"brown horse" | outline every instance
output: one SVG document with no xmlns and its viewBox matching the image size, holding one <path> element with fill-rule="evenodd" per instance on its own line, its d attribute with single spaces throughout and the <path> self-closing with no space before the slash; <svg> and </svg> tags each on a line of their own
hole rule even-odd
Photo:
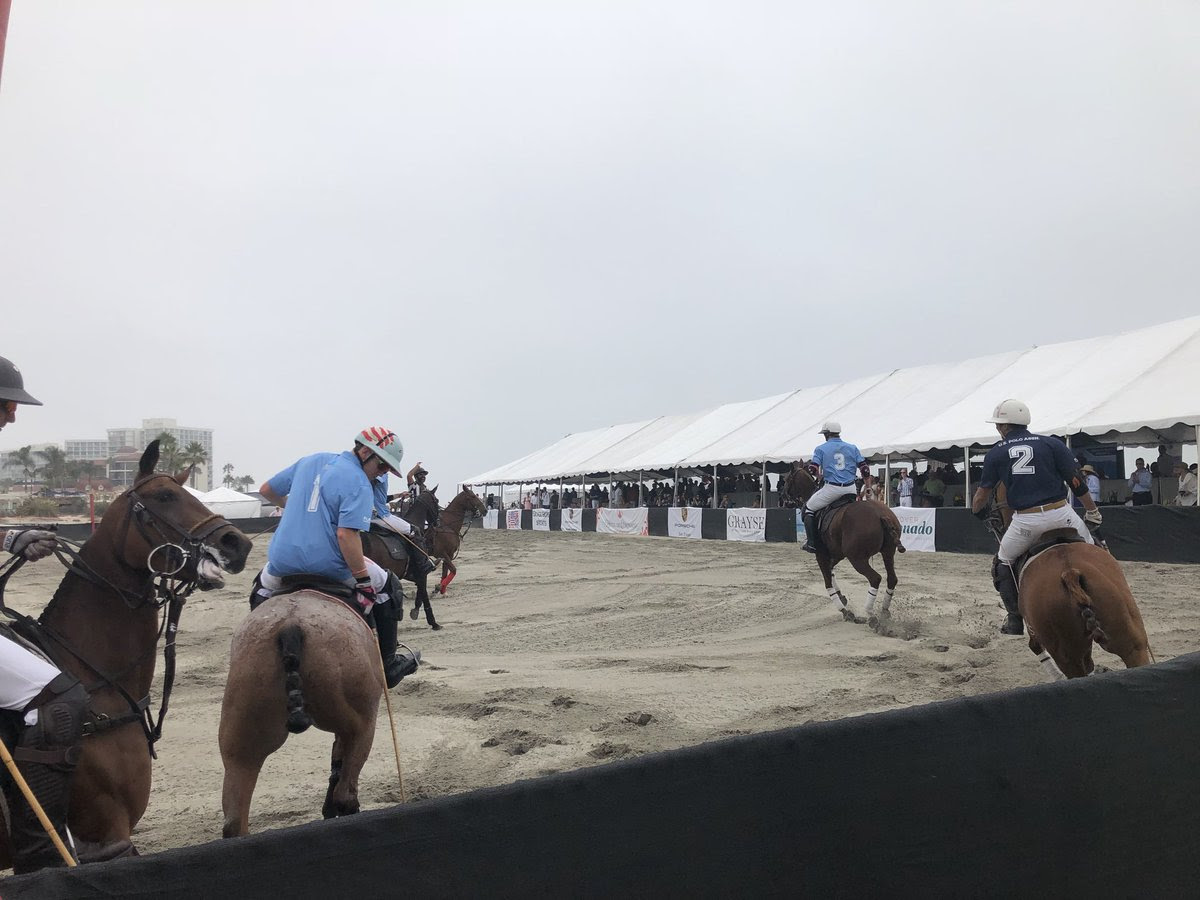
<svg viewBox="0 0 1200 900">
<path fill-rule="evenodd" d="M 867 578 L 870 585 L 866 610 L 870 624 L 876 628 L 879 618 L 887 616 L 898 580 L 894 564 L 895 554 L 905 552 L 901 539 L 900 524 L 894 513 L 883 503 L 868 500 L 849 503 L 832 511 L 829 515 L 826 537 L 815 544 L 817 561 L 830 598 L 845 620 L 860 623 L 849 608 L 847 599 L 840 589 L 833 574 L 834 567 L 843 559 L 848 559 L 855 570 Z M 798 503 L 806 502 L 818 488 L 816 482 L 803 465 L 795 464 L 784 480 L 784 495 Z M 887 578 L 887 586 L 876 616 L 875 604 L 882 577 L 870 566 L 870 560 L 876 553 L 882 556 Z"/>
<path fill-rule="evenodd" d="M 482 500 L 467 486 L 441 512 L 440 518 L 434 529 L 431 543 L 432 555 L 443 560 L 443 571 L 441 580 L 436 590 L 444 596 L 449 585 L 456 575 L 457 570 L 453 563 L 465 535 L 464 522 L 468 516 L 478 518 L 486 515 L 486 507 Z"/>
<path fill-rule="evenodd" d="M 134 485 L 112 502 L 95 531 L 77 553 L 64 544 L 62 552 L 74 559 L 35 629 L 18 625 L 17 631 L 35 634 L 61 668 L 79 678 L 90 694 L 90 712 L 81 760 L 75 774 L 68 820 L 81 859 L 106 858 L 119 852 L 134 853 L 129 836 L 147 807 L 150 794 L 153 744 L 160 734 L 174 673 L 175 627 L 184 598 L 195 588 L 206 590 L 223 585 L 221 571 L 241 572 L 252 545 L 246 536 L 183 489 L 189 471 L 174 476 L 154 472 L 159 456 L 158 440 L 144 451 Z M 168 633 L 165 650 L 166 670 L 158 723 L 152 721 L 149 708 L 158 641 L 165 629 Z M 7 861 L 7 832 L 1 856 Z M 160 610 L 167 619 L 160 626 Z"/>
<path fill-rule="evenodd" d="M 1067 530 L 1061 537 L 1071 542 L 1056 544 L 1030 558 L 1020 570 L 1018 606 L 1027 628 L 1030 650 L 1039 657 L 1052 678 L 1077 678 L 1093 673 L 1092 643 L 1121 658 L 1127 669 L 1149 664 L 1153 658 L 1139 609 L 1118 562 L 1105 548 L 1077 540 L 1076 532 Z M 993 502 L 1000 515 L 1002 530 L 1010 525 L 1012 513 L 1005 501 L 1004 485 L 999 484 Z M 1057 672 L 1046 662 L 1047 653 L 1057 667 Z M 1046 539 L 1060 537 L 1054 532 L 1049 532 Z"/>
<path fill-rule="evenodd" d="M 441 626 L 435 620 L 427 589 L 428 572 L 420 570 L 388 553 L 382 542 L 376 534 L 375 539 L 364 551 L 380 566 L 413 583 L 416 587 L 414 602 L 410 615 L 414 621 L 418 618 L 423 606 L 427 622 L 433 630 L 440 630 Z M 441 512 L 436 495 L 437 485 L 433 488 L 425 488 L 402 514 L 403 518 L 416 528 L 420 534 L 429 535 L 437 526 Z M 429 550 L 430 542 L 427 537 L 417 543 L 417 556 L 435 557 Z M 398 606 L 396 611 L 402 615 L 402 608 Z"/>
<path fill-rule="evenodd" d="M 223 837 L 247 835 L 251 800 L 260 770 L 267 757 L 283 745 L 289 733 L 301 733 L 312 725 L 335 735 L 331 758 L 331 776 L 322 811 L 326 819 L 359 811 L 358 778 L 372 747 L 378 706 L 385 683 L 377 638 L 365 619 L 342 601 L 316 590 L 300 590 L 267 598 L 245 618 L 233 636 L 229 674 L 222 704 L 218 740 L 224 768 L 222 807 L 224 816 Z"/>
</svg>

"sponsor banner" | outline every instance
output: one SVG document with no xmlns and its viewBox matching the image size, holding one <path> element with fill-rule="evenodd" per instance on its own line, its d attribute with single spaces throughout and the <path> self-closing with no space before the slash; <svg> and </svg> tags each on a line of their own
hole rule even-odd
<svg viewBox="0 0 1200 900">
<path fill-rule="evenodd" d="M 605 508 L 597 510 L 597 532 L 602 533 L 632 535 L 648 535 L 648 510 L 644 507 L 628 509 L 617 509 Z"/>
<path fill-rule="evenodd" d="M 521 527 L 521 510 L 517 509 L 506 510 L 506 528 L 510 530 L 519 530 Z"/>
<path fill-rule="evenodd" d="M 482 527 L 486 529 L 498 529 L 498 519 L 499 511 L 495 509 L 488 509 L 483 518 Z"/>
<path fill-rule="evenodd" d="M 737 541 L 760 542 L 765 541 L 766 509 L 738 508 L 727 509 L 726 540 Z"/>
<path fill-rule="evenodd" d="M 677 508 L 673 507 L 668 509 L 668 536 L 673 537 L 699 539 L 703 536 L 701 532 L 702 509 L 697 507 L 683 507 Z"/>
<path fill-rule="evenodd" d="M 805 525 L 803 519 L 802 509 L 798 507 L 795 511 L 796 532 L 797 542 L 804 543 L 807 541 L 807 534 Z"/>
<path fill-rule="evenodd" d="M 931 552 L 935 550 L 936 508 L 920 508 L 898 507 L 891 510 L 896 514 L 901 526 L 903 547 L 908 551 L 926 551 Z"/>
<path fill-rule="evenodd" d="M 580 532 L 582 529 L 582 509 L 568 508 L 561 511 L 561 519 L 560 530 L 566 532 Z"/>
<path fill-rule="evenodd" d="M 550 510 L 546 509 L 536 509 L 532 511 L 532 530 L 537 531 L 550 531 Z"/>
</svg>

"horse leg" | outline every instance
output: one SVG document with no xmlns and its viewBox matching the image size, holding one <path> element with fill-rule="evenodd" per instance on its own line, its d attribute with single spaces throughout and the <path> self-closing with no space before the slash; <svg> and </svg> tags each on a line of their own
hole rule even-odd
<svg viewBox="0 0 1200 900">
<path fill-rule="evenodd" d="M 341 779 L 343 764 L 343 742 L 340 736 L 336 736 L 331 751 L 331 771 L 326 795 L 322 808 L 322 815 L 324 819 L 334 818 L 339 814 L 336 810 L 334 798 L 335 790 Z"/>
<path fill-rule="evenodd" d="M 848 557 L 852 567 L 866 578 L 869 583 L 868 597 L 866 607 L 866 611 L 869 618 L 873 616 L 875 604 L 882 578 L 871 566 L 869 557 Z"/>
<path fill-rule="evenodd" d="M 444 596 L 449 585 L 457 573 L 456 567 L 448 557 L 443 564 L 443 574 L 437 591 Z"/>
<path fill-rule="evenodd" d="M 818 548 L 816 555 L 819 568 L 824 579 L 828 595 L 835 608 L 841 613 L 845 621 L 856 622 L 857 620 L 849 609 L 847 599 L 841 591 L 833 572 L 834 563 L 828 553 L 822 548 Z"/>
<path fill-rule="evenodd" d="M 418 599 L 424 608 L 427 622 L 432 630 L 439 630 L 443 627 L 436 622 L 426 585 L 426 579 L 423 578 L 418 587 Z"/>
<path fill-rule="evenodd" d="M 373 738 L 372 731 L 364 727 L 361 733 L 349 733 L 336 736 L 334 750 L 336 764 L 323 811 L 325 819 L 359 813 L 360 805 L 358 797 L 358 778 L 369 755 Z"/>
<path fill-rule="evenodd" d="M 886 574 L 886 590 L 879 609 L 879 616 L 885 616 L 890 614 L 890 607 L 898 581 L 895 566 L 895 560 L 896 548 L 889 542 L 881 551 Z"/>
<path fill-rule="evenodd" d="M 249 814 L 252 796 L 261 770 L 262 760 L 257 765 L 249 761 L 235 761 L 227 759 L 225 763 L 222 791 L 222 809 L 224 817 L 222 837 L 227 838 L 247 835 Z"/>
<path fill-rule="evenodd" d="M 1027 628 L 1029 649 L 1034 653 L 1048 678 L 1052 681 L 1065 680 L 1067 676 L 1060 669 L 1052 655 L 1044 647 L 1035 635 L 1031 627 Z"/>
</svg>

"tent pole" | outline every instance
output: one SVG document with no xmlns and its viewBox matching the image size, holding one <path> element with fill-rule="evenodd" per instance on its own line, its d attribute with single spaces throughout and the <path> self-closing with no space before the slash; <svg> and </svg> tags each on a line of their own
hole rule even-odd
<svg viewBox="0 0 1200 900">
<path fill-rule="evenodd" d="M 672 506 L 678 506 L 679 488 L 679 468 L 675 466 L 674 473 L 673 498 Z M 1197 426 L 1198 436 L 1200 436 L 1200 426 Z"/>
<path fill-rule="evenodd" d="M 884 485 L 884 504 L 890 507 L 891 503 L 890 482 L 891 478 L 890 463 L 890 453 L 885 454 Z"/>
<path fill-rule="evenodd" d="M 713 466 L 713 486 L 711 504 L 712 509 L 716 509 L 718 505 L 718 501 L 717 497 L 718 493 L 718 468 L 715 463 Z"/>
<path fill-rule="evenodd" d="M 767 486 L 768 482 L 767 477 L 767 463 L 764 459 L 762 467 L 761 503 L 761 507 L 765 509 L 767 505 Z"/>
<path fill-rule="evenodd" d="M 970 445 L 964 447 L 964 508 L 971 509 L 971 489 L 970 466 Z"/>
<path fill-rule="evenodd" d="M 644 493 L 643 489 L 644 475 L 644 470 L 639 470 L 639 480 L 638 503 L 639 508 L 644 505 Z"/>
</svg>

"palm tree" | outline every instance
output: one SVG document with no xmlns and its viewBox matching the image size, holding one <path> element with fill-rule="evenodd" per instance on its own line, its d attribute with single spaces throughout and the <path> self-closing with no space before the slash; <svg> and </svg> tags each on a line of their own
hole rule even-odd
<svg viewBox="0 0 1200 900">
<path fill-rule="evenodd" d="M 204 465 L 208 462 L 208 455 L 203 445 L 196 441 L 192 441 L 182 451 L 182 463 L 192 467 L 189 479 L 192 487 L 196 488 L 195 479 L 197 466 Z"/>
<path fill-rule="evenodd" d="M 87 479 L 88 490 L 92 490 L 92 479 L 102 472 L 102 467 L 92 460 L 84 460 L 76 463 L 74 468 L 78 477 Z"/>
<path fill-rule="evenodd" d="M 233 483 L 236 489 L 245 492 L 254 485 L 255 481 L 253 476 L 246 475 L 235 479 Z"/>
<path fill-rule="evenodd" d="M 183 455 L 180 451 L 176 437 L 166 432 L 162 432 L 156 438 L 159 442 L 159 460 L 158 469 L 169 474 L 176 474 L 183 465 Z"/>
<path fill-rule="evenodd" d="M 37 451 L 37 455 L 41 456 L 46 462 L 42 469 L 49 487 L 61 489 L 70 474 L 71 464 L 63 450 L 57 447 L 49 447 L 44 450 Z"/>
<path fill-rule="evenodd" d="M 38 467 L 34 459 L 31 445 L 27 445 L 7 454 L 7 460 L 10 464 L 18 466 L 22 469 L 23 480 L 27 493 L 32 493 L 31 484 L 34 476 L 38 472 Z"/>
<path fill-rule="evenodd" d="M 232 463 L 226 463 L 223 467 L 223 474 L 224 476 L 222 484 L 226 487 L 232 487 L 234 480 L 233 475 L 234 467 Z"/>
</svg>

